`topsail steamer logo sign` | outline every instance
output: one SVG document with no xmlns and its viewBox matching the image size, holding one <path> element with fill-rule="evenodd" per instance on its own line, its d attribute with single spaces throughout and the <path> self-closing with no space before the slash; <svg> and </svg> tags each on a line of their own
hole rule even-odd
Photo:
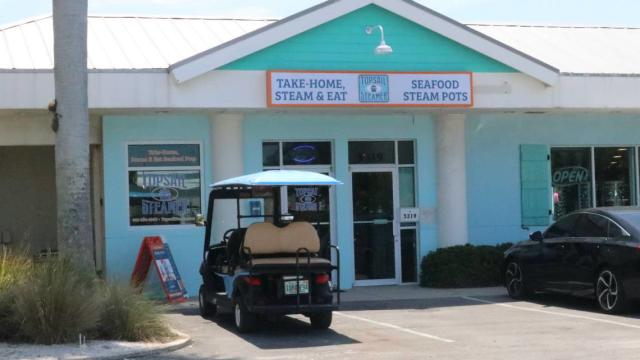
<svg viewBox="0 0 640 360">
<path fill-rule="evenodd" d="M 321 107 L 344 106 L 384 106 L 401 107 L 405 106 L 428 107 L 473 107 L 473 85 L 472 72 L 410 73 L 342 72 L 268 71 L 267 82 L 268 105 L 272 107 L 281 107 L 294 106 L 299 107 L 310 106 Z"/>
</svg>

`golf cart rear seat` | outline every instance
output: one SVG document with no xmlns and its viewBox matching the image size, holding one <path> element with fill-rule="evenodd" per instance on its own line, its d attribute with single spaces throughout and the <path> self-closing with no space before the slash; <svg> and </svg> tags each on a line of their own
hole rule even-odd
<svg viewBox="0 0 640 360">
<path fill-rule="evenodd" d="M 330 261 L 319 256 L 320 246 L 320 240 L 314 227 L 309 222 L 294 222 L 282 228 L 279 228 L 270 223 L 255 223 L 249 226 L 246 232 L 240 252 L 243 265 L 254 270 L 268 270 L 291 269 L 297 266 L 306 270 L 308 266 L 313 270 L 326 271 L 331 270 L 332 266 Z"/>
</svg>

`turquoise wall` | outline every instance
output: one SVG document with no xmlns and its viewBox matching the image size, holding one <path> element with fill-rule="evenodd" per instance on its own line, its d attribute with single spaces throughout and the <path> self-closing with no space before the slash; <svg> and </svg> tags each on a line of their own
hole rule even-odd
<svg viewBox="0 0 640 360">
<path fill-rule="evenodd" d="M 520 144 L 544 144 L 552 146 L 598 145 L 607 146 L 640 144 L 640 120 L 632 115 L 582 114 L 568 114 L 546 114 L 538 115 L 516 114 L 473 114 L 469 116 L 466 129 L 466 140 L 469 236 L 471 244 L 492 244 L 517 241 L 527 239 L 529 231 L 542 230 L 541 228 L 521 229 L 520 172 Z"/>
<path fill-rule="evenodd" d="M 209 138 L 210 130 L 208 118 L 196 116 L 104 116 L 103 121 L 105 237 L 106 249 L 107 276 L 111 278 L 129 279 L 142 240 L 145 236 L 162 235 L 165 242 L 170 245 L 176 263 L 190 295 L 197 296 L 197 291 L 201 281 L 198 270 L 201 261 L 204 230 L 193 226 L 152 226 L 130 227 L 128 213 L 127 142 L 146 142 L 179 141 L 198 142 L 202 144 L 201 160 L 203 164 L 204 193 L 208 192 L 206 188 L 211 183 L 210 152 Z M 207 201 L 203 196 L 203 208 Z"/>
<path fill-rule="evenodd" d="M 221 68 L 228 70 L 353 70 L 388 71 L 462 71 L 485 72 L 516 72 L 507 66 L 395 14 L 374 5 L 370 5 L 312 29 L 227 65 Z M 372 50 L 380 43 L 380 37 L 378 32 L 368 36 L 364 31 L 365 26 L 371 24 L 379 24 L 383 25 L 387 42 L 394 50 L 393 54 L 384 56 L 375 55 Z"/>
<path fill-rule="evenodd" d="M 345 184 L 336 187 L 335 218 L 336 234 L 341 251 L 342 285 L 348 288 L 354 281 L 354 259 L 352 213 L 352 194 L 348 160 L 348 140 L 380 139 L 399 140 L 407 139 L 416 140 L 418 206 L 424 208 L 436 208 L 436 162 L 434 138 L 434 123 L 431 117 L 426 115 L 415 116 L 409 115 L 366 115 L 354 113 L 350 115 L 340 114 L 309 115 L 277 114 L 262 114 L 248 115 L 244 122 L 244 142 L 245 174 L 262 170 L 262 140 L 332 140 L 334 145 L 334 176 Z M 423 224 L 420 228 L 420 251 L 422 255 L 437 248 L 436 231 L 436 224 Z"/>
</svg>

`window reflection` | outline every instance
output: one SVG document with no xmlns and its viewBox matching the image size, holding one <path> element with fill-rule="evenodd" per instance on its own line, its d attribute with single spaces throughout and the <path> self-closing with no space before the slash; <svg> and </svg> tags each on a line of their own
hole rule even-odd
<svg viewBox="0 0 640 360">
<path fill-rule="evenodd" d="M 633 148 L 627 148 L 609 147 L 607 148 L 595 148 L 594 156 L 595 160 L 596 184 L 596 194 L 597 206 L 627 206 L 635 204 L 635 184 L 634 153 Z"/>
<path fill-rule="evenodd" d="M 558 218 L 579 209 L 588 208 L 592 206 L 591 148 L 553 148 L 551 152 L 552 176 L 552 183 L 554 191 L 554 215 Z"/>
</svg>

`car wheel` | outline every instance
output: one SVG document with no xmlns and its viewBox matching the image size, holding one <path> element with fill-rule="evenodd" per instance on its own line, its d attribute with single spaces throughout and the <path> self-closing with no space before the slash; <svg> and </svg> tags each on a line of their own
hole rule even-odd
<svg viewBox="0 0 640 360">
<path fill-rule="evenodd" d="M 515 261 L 510 261 L 507 265 L 505 271 L 505 285 L 507 289 L 509 296 L 515 299 L 521 299 L 527 296 L 529 292 L 527 287 L 525 281 L 521 266 Z"/>
<path fill-rule="evenodd" d="M 329 328 L 332 322 L 332 312 L 328 311 L 330 312 L 323 312 L 310 314 L 310 319 L 311 325 L 313 328 L 320 329 L 325 329 Z"/>
<path fill-rule="evenodd" d="M 626 307 L 626 299 L 622 283 L 613 270 L 607 269 L 601 270 L 597 277 L 595 287 L 596 299 L 601 310 L 607 313 L 620 313 L 624 311 Z"/>
<path fill-rule="evenodd" d="M 215 315 L 217 311 L 217 306 L 207 301 L 206 300 L 206 293 L 205 286 L 201 284 L 199 291 L 199 297 L 198 295 L 199 303 L 199 307 L 200 313 L 203 318 L 209 318 Z"/>
<path fill-rule="evenodd" d="M 237 298 L 234 305 L 234 315 L 235 325 L 237 329 L 241 333 L 245 333 L 250 332 L 255 329 L 257 319 L 255 314 L 249 312 L 241 298 Z"/>
</svg>

